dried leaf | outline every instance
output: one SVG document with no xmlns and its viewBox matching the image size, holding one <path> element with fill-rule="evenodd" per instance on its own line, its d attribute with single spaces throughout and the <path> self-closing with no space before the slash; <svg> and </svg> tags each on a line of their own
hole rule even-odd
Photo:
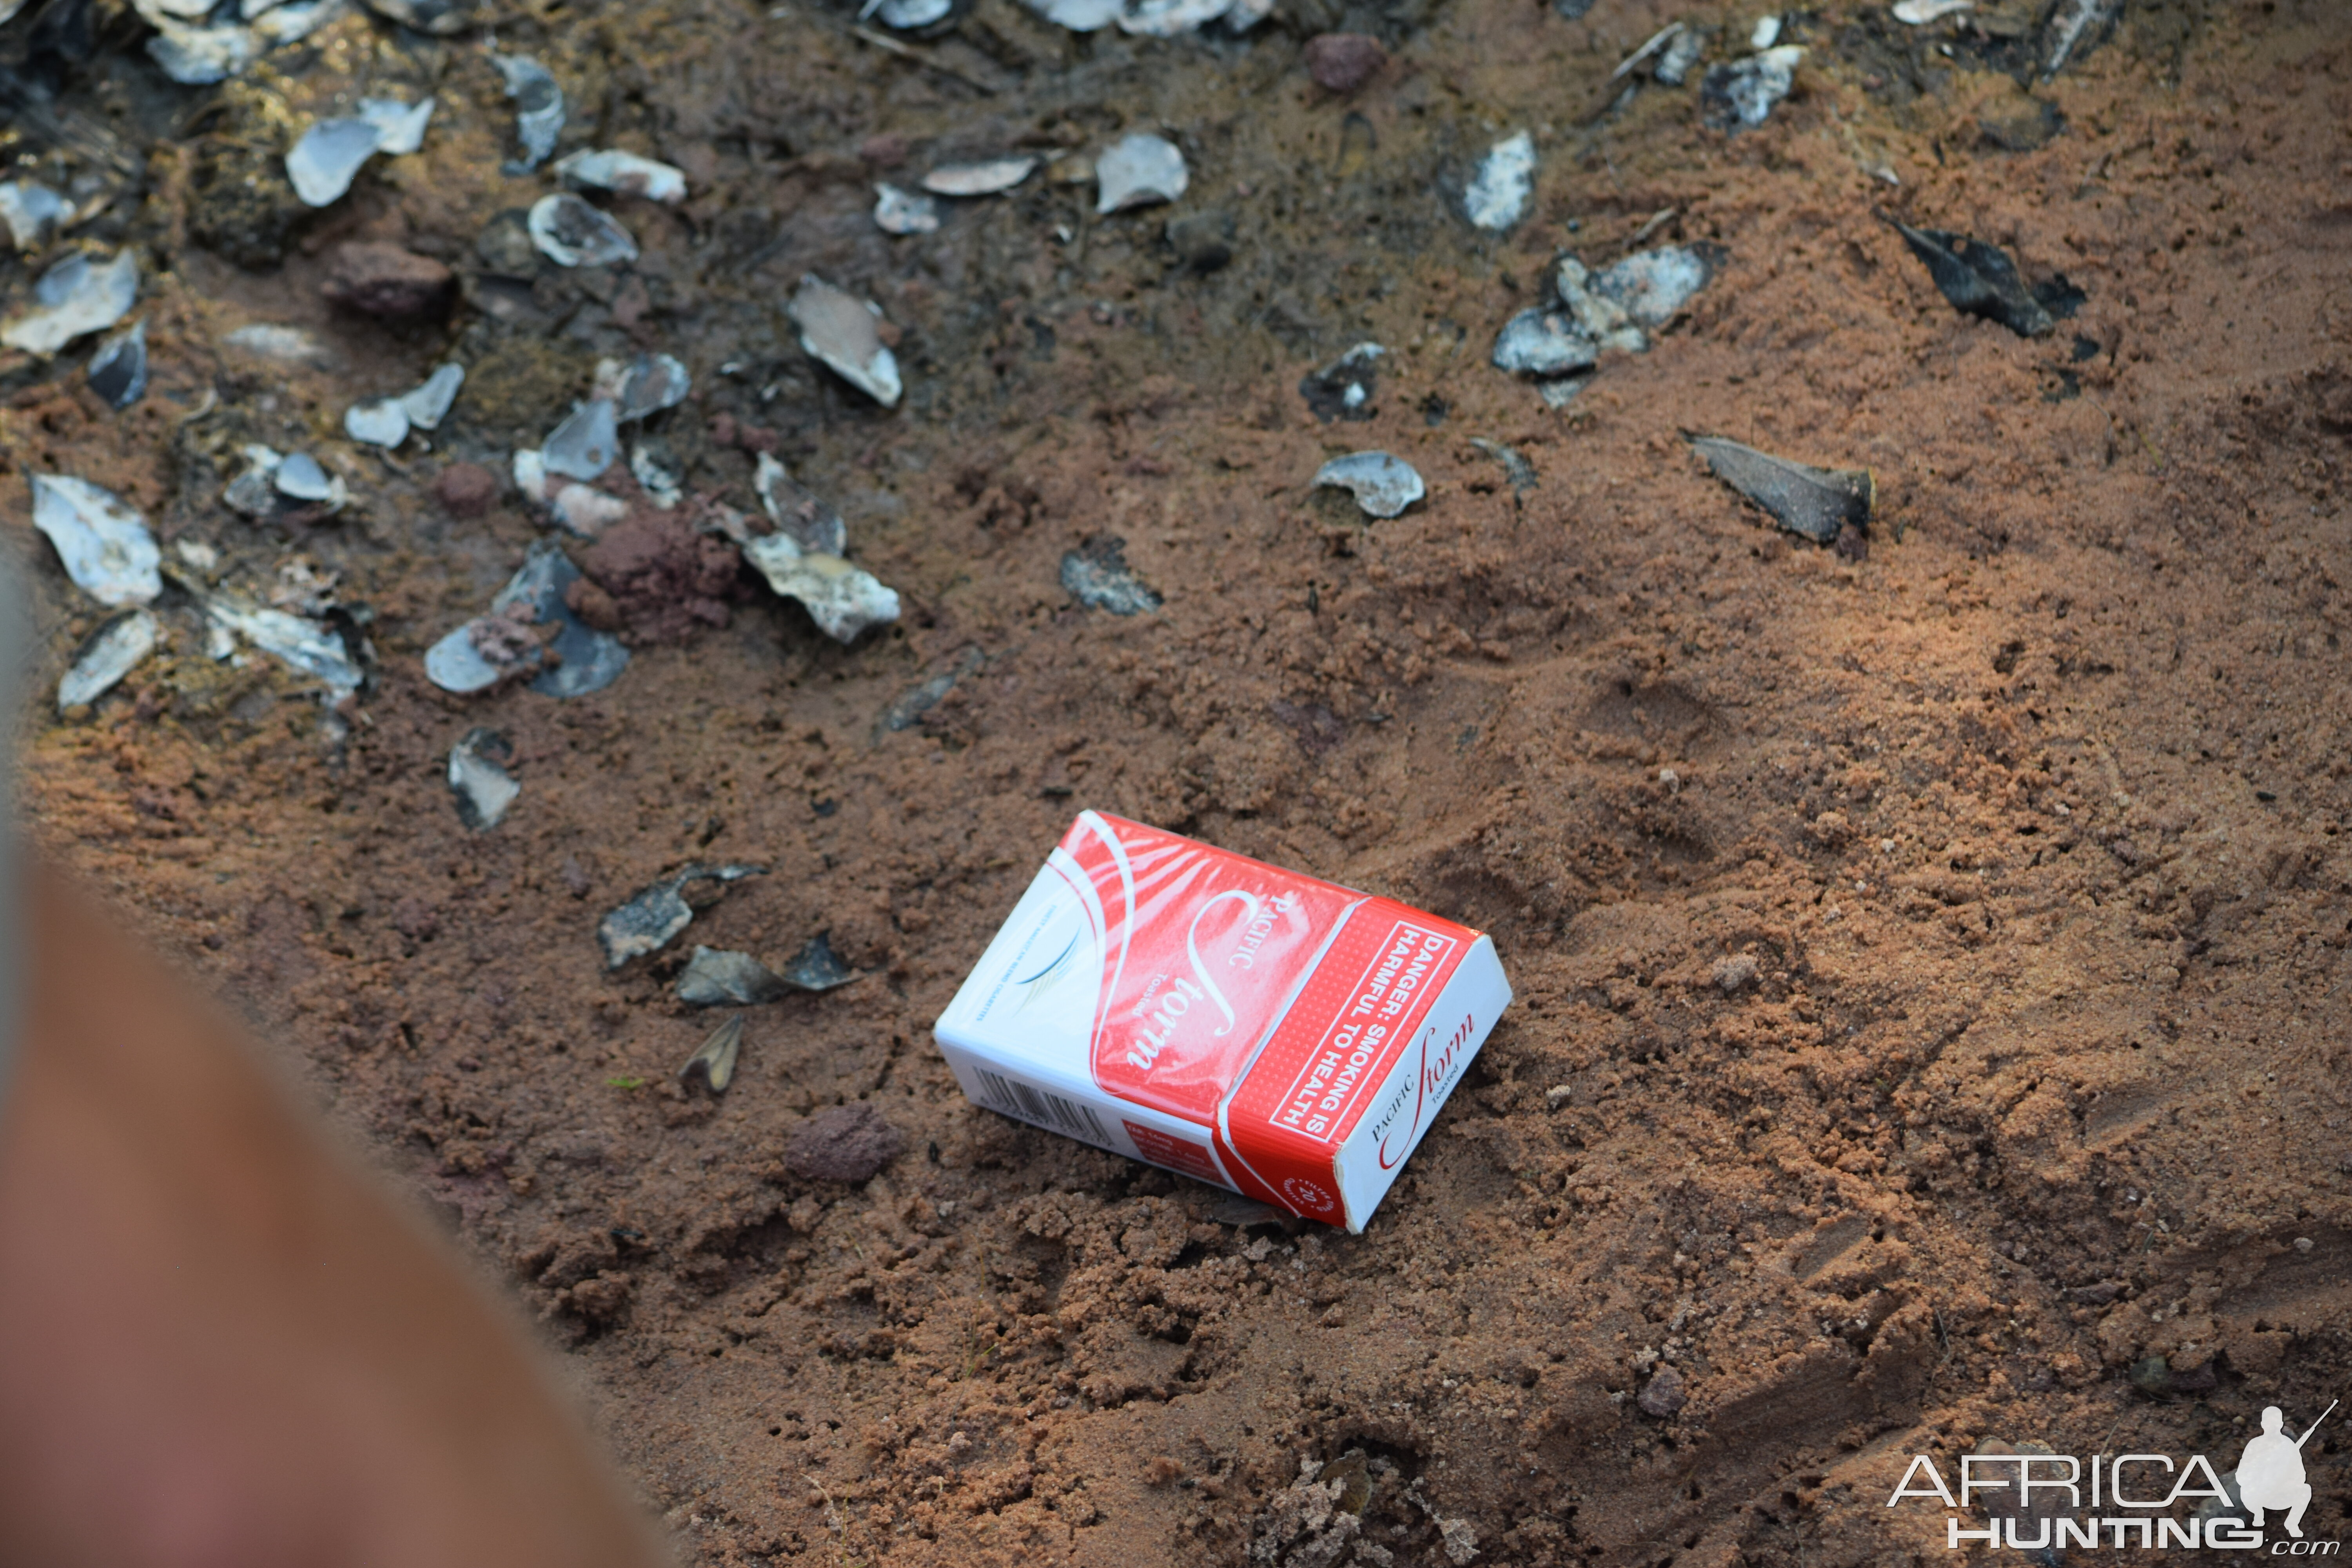
<svg viewBox="0 0 2352 1568">
<path fill-rule="evenodd" d="M 2022 337 L 2048 335 L 2057 320 L 2074 316 L 2084 296 L 2060 274 L 2040 287 L 2028 289 L 2011 257 L 1998 247 L 1950 231 L 1915 228 L 1891 217 L 1887 219 L 1927 268 L 1932 279 L 1952 306 L 1964 312 L 1997 321 Z"/>
<path fill-rule="evenodd" d="M 676 1077 L 680 1083 L 689 1085 L 698 1073 L 713 1095 L 723 1093 L 730 1082 L 738 1062 L 744 1026 L 741 1014 L 729 1016 L 677 1071 Z"/>
<path fill-rule="evenodd" d="M 1874 479 L 1867 469 L 1826 470 L 1774 456 L 1722 437 L 1690 437 L 1689 440 L 1719 479 L 1771 514 L 1783 527 L 1824 544 L 1837 543 L 1844 528 L 1866 531 L 1874 505 Z"/>
</svg>

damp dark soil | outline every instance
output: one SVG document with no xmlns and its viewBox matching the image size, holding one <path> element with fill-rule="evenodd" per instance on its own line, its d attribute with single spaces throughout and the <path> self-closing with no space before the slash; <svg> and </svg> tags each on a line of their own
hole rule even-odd
<svg viewBox="0 0 2352 1568">
<path fill-rule="evenodd" d="M 2270 1403 L 2297 1429 L 2351 1384 L 2352 1212 L 2344 1000 L 2351 977 L 2352 12 L 2322 0 L 2132 0 L 2045 79 L 2032 6 L 1910 29 L 1857 0 L 1790 14 L 1796 88 L 1755 131 L 1706 129 L 1696 86 L 1612 82 L 1615 64 L 1673 19 L 1705 26 L 1714 61 L 1744 53 L 1756 7 L 1601 0 L 1574 21 L 1525 0 L 1290 1 L 1246 37 L 1075 37 L 995 0 L 885 50 L 823 5 L 536 0 L 499 8 L 497 46 L 542 58 L 572 106 L 562 151 L 624 146 L 685 170 L 686 203 L 614 202 L 643 254 L 614 269 L 540 266 L 519 226 L 546 176 L 509 172 L 513 112 L 480 35 L 425 40 L 356 13 L 218 89 L 171 87 L 122 14 L 6 133 L 12 156 L 115 183 L 80 239 L 142 247 L 152 388 L 119 416 L 85 388 L 79 356 L 0 359 L 0 497 L 39 597 L 47 683 L 101 620 L 27 526 L 32 473 L 104 483 L 251 597 L 325 582 L 372 680 L 338 709 L 265 658 L 216 660 L 174 598 L 162 651 L 87 710 L 37 704 L 22 785 L 37 838 L 280 1044 L 290 1073 L 452 1232 L 569 1361 L 633 1481 L 693 1563 L 1046 1563 L 1813 1564 L 1944 1559 L 1945 1510 L 1885 1503 L 1910 1455 L 2036 1441 L 2063 1453 L 2236 1454 Z M 1072 814 L 1095 805 L 1412 902 L 1493 931 L 1519 998 L 1365 1234 L 1238 1223 L 1220 1193 L 979 1110 L 961 1097 L 927 1029 Z M 696 392 L 650 426 L 683 476 L 682 511 L 636 517 L 591 609 L 635 644 L 623 678 L 587 698 L 436 690 L 422 652 L 488 601 L 547 527 L 502 477 L 587 390 L 601 356 L 675 353 Z M 1486 357 L 1568 249 L 1593 267 L 1665 243 L 1712 246 L 1714 278 L 1676 320 L 1557 408 Z M 845 519 L 851 557 L 902 595 L 899 622 L 844 647 L 676 518 L 752 510 L 762 453 Z M 696 942 L 782 966 L 822 933 L 854 980 L 751 1008 L 724 1096 L 672 1077 L 717 1022 L 673 990 Z M 1694 432 L 1875 480 L 1868 532 L 1833 550 L 1779 531 L 1693 454 Z M 438 97 L 423 152 L 375 160 L 337 206 L 300 208 L 276 162 L 301 123 L 357 96 Z M 1888 218 L 1994 247 L 2080 303 L 2041 337 L 1955 310 Z M 783 308 L 810 272 L 878 304 L 908 393 L 885 411 L 803 355 Z M 662 952 L 606 971 L 598 920 L 689 863 L 753 866 Z M 248 442 L 317 453 L 353 492 L 343 513 L 253 524 L 219 502 Z M 905 238 L 876 227 L 874 184 L 1014 152 L 1047 166 Z M 1192 169 L 1178 204 L 1097 218 L 1079 160 L 1131 130 L 1171 137 Z M 424 315 L 371 317 L 326 298 L 344 243 L 394 244 L 455 274 Z M 341 437 L 346 405 L 413 386 L 446 358 L 469 372 L 449 420 L 394 455 Z M 1459 191 L 1487 146 L 1528 130 L 1539 160 L 1530 210 L 1501 236 L 1464 223 Z M 496 828 L 469 831 L 446 785 L 448 751 L 478 726 L 504 736 L 520 795 Z M 1378 447 L 1418 468 L 1427 498 L 1382 522 L 1308 481 L 1330 456 Z M 1361 341 L 1383 344 L 1364 417 L 1322 418 L 1299 386 Z M 2347 1440 L 2331 1426 L 2309 1447 L 2315 1538 L 2344 1531 Z M 1344 96 L 1315 84 L 1305 46 L 1326 31 L 1377 40 Z M 1074 600 L 1064 560 L 1128 574 L 1124 616 Z M 231 344 L 255 323 L 310 334 L 290 360 Z M 1336 1504 L 1293 1488 L 1330 1460 Z"/>
</svg>

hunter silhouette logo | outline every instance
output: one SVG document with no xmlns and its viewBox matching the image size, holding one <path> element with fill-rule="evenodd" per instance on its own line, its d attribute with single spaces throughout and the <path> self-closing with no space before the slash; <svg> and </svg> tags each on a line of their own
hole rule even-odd
<svg viewBox="0 0 2352 1568">
<path fill-rule="evenodd" d="M 2284 1527 L 2291 1537 L 2302 1538 L 2301 1521 L 2313 1495 L 2306 1479 L 2301 1449 L 2340 1401 L 2332 1403 L 2302 1436 L 2290 1441 L 2284 1433 L 2284 1413 L 2275 1405 L 2262 1411 L 2262 1433 L 2249 1441 L 2233 1475 L 2252 1528 L 2262 1529 L 2265 1511 L 2284 1510 Z"/>
<path fill-rule="evenodd" d="M 2315 1493 L 2305 1470 L 2304 1449 L 2337 1405 L 2333 1402 L 2299 1436 L 2290 1436 L 2280 1407 L 2266 1407 L 2227 1485 L 2211 1461 L 2200 1453 L 2180 1460 L 2164 1453 L 2067 1456 L 2030 1442 L 2013 1449 L 2001 1443 L 1958 1457 L 1957 1494 L 1928 1454 L 1916 1454 L 1885 1505 L 1891 1509 L 1907 1499 L 1936 1500 L 1947 1509 L 1946 1544 L 1952 1551 L 1969 1545 L 2050 1554 L 2072 1548 L 2128 1550 L 2263 1550 L 2266 1516 L 2278 1516 L 2285 1535 L 2267 1543 L 2267 1556 L 2333 1556 L 2340 1542 L 2305 1540 L 2302 1523 Z M 1982 1529 L 1967 1516 L 1979 1514 Z"/>
</svg>

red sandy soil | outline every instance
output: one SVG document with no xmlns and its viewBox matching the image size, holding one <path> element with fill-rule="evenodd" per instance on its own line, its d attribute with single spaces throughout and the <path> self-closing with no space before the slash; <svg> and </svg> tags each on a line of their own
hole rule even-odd
<svg viewBox="0 0 2352 1568">
<path fill-rule="evenodd" d="M 1276 18 L 1248 43 L 1075 41 L 997 4 L 919 51 L 1000 90 L 874 52 L 816 16 L 681 0 L 502 29 L 566 77 L 579 135 L 671 158 L 696 184 L 681 214 L 623 204 L 646 255 L 633 273 L 541 280 L 527 316 L 392 331 L 319 300 L 335 238 L 396 239 L 468 268 L 478 227 L 543 186 L 497 174 L 510 111 L 471 44 L 416 63 L 349 22 L 310 74 L 229 89 L 216 144 L 164 150 L 146 207 L 157 389 L 116 417 L 66 368 L 16 365 L 0 484 L 20 521 L 29 471 L 98 479 L 258 584 L 300 551 L 370 606 L 378 679 L 337 720 L 275 668 L 211 666 L 185 612 L 167 654 L 85 715 L 40 714 L 25 784 L 39 839 L 285 1044 L 290 1069 L 542 1324 L 692 1562 L 871 1563 L 1445 1563 L 1510 1564 L 1945 1562 L 1943 1508 L 1884 1505 L 1910 1455 L 2033 1440 L 2062 1453 L 2205 1452 L 2225 1471 L 2269 1403 L 2297 1430 L 2352 1384 L 2343 1004 L 2352 920 L 2345 661 L 2352 561 L 2352 14 L 2320 1 L 2132 5 L 2113 36 L 2051 82 L 1972 68 L 1860 4 L 1798 16 L 1799 88 L 1762 129 L 1727 139 L 1662 87 L 1604 119 L 1610 68 L 1677 8 L 1606 0 L 1576 23 L 1521 0 Z M 927 1029 L 1072 813 L 1092 805 L 1401 899 L 1492 931 L 1520 997 L 1365 1235 L 1220 1221 L 1223 1194 L 980 1110 L 957 1092 Z M 744 577 L 719 630 L 681 616 L 604 693 L 450 698 L 422 679 L 423 648 L 484 604 L 541 529 L 516 497 L 459 520 L 431 499 L 445 461 L 501 463 L 583 395 L 594 355 L 643 345 L 685 357 L 698 391 L 664 426 L 698 493 L 751 507 L 750 450 L 766 441 L 848 519 L 852 555 L 906 596 L 902 624 L 845 649 Z M 240 266 L 189 171 L 256 131 L 271 93 L 302 105 L 397 66 L 446 94 L 425 154 L 386 161 L 275 265 Z M 1556 413 L 1485 359 L 1561 247 L 1603 262 L 1642 242 L 1713 241 L 1728 258 L 1681 321 Z M 1180 207 L 1097 220 L 1048 176 L 905 241 L 873 229 L 871 181 L 1013 145 L 1082 150 L 1163 124 L 1186 146 L 1194 184 Z M 694 942 L 783 961 L 824 931 L 858 980 L 751 1011 L 736 1082 L 716 1101 L 669 1079 L 714 1024 L 669 988 Z M 1685 430 L 1877 475 L 1879 510 L 1859 563 L 1779 532 L 1693 460 Z M 1989 239 L 2088 301 L 2041 341 L 1955 313 L 1875 210 Z M 801 357 L 781 307 L 805 270 L 877 299 L 898 338 L 908 405 L 882 413 Z M 237 440 L 313 446 L 352 479 L 353 514 L 292 532 L 237 521 L 216 500 Z M 688 860 L 760 864 L 659 956 L 604 973 L 593 931 L 604 910 Z M 351 398 L 406 386 L 451 352 L 474 375 L 432 452 L 365 457 L 333 434 Z M 790 1174 L 784 1142 L 818 1109 L 862 1099 L 908 1135 L 908 1152 L 862 1185 Z M 1536 209 L 1502 241 L 1451 218 L 1442 185 L 1515 127 L 1538 133 Z M 477 724 L 510 736 L 522 795 L 502 826 L 467 834 L 442 783 L 447 749 Z M 1428 499 L 1376 524 L 1307 480 L 1328 455 L 1376 446 L 1419 467 Z M 1074 605 L 1056 582 L 1063 552 L 1108 532 L 1165 606 L 1128 620 Z M 1370 421 L 1318 424 L 1296 383 L 1360 338 L 1389 346 Z M 1346 100 L 1308 82 L 1303 37 L 1340 25 L 1383 37 L 1391 61 Z M 309 324 L 336 368 L 254 367 L 216 345 L 247 320 Z M 1160 239 L 1163 218 L 1222 207 L 1238 220 L 1233 266 L 1191 277 Z M 2342 1426 L 2309 1447 L 2315 1539 L 2345 1530 Z M 97 616 L 40 556 L 51 676 Z M 1340 1518 L 1283 1489 L 1353 1449 Z M 2063 117 L 2038 148 L 2002 149 L 2027 91 Z M 880 721 L 901 694 L 950 672 L 953 687 L 899 731 Z M 1522 496 L 1471 437 L 1508 443 L 1539 476 Z M 1661 1418 L 1639 1396 L 1667 1368 L 1686 1402 Z M 1708 8 L 1722 58 L 1754 18 Z"/>
</svg>

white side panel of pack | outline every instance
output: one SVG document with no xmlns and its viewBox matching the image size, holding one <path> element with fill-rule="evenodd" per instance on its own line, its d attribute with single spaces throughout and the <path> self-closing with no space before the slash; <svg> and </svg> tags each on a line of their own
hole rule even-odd
<svg viewBox="0 0 2352 1568">
<path fill-rule="evenodd" d="M 1511 998 L 1511 991 L 1490 937 L 1481 935 L 1430 1007 L 1422 1026 L 1335 1158 L 1334 1172 L 1349 1231 L 1359 1233 L 1423 1138 Z"/>
</svg>

